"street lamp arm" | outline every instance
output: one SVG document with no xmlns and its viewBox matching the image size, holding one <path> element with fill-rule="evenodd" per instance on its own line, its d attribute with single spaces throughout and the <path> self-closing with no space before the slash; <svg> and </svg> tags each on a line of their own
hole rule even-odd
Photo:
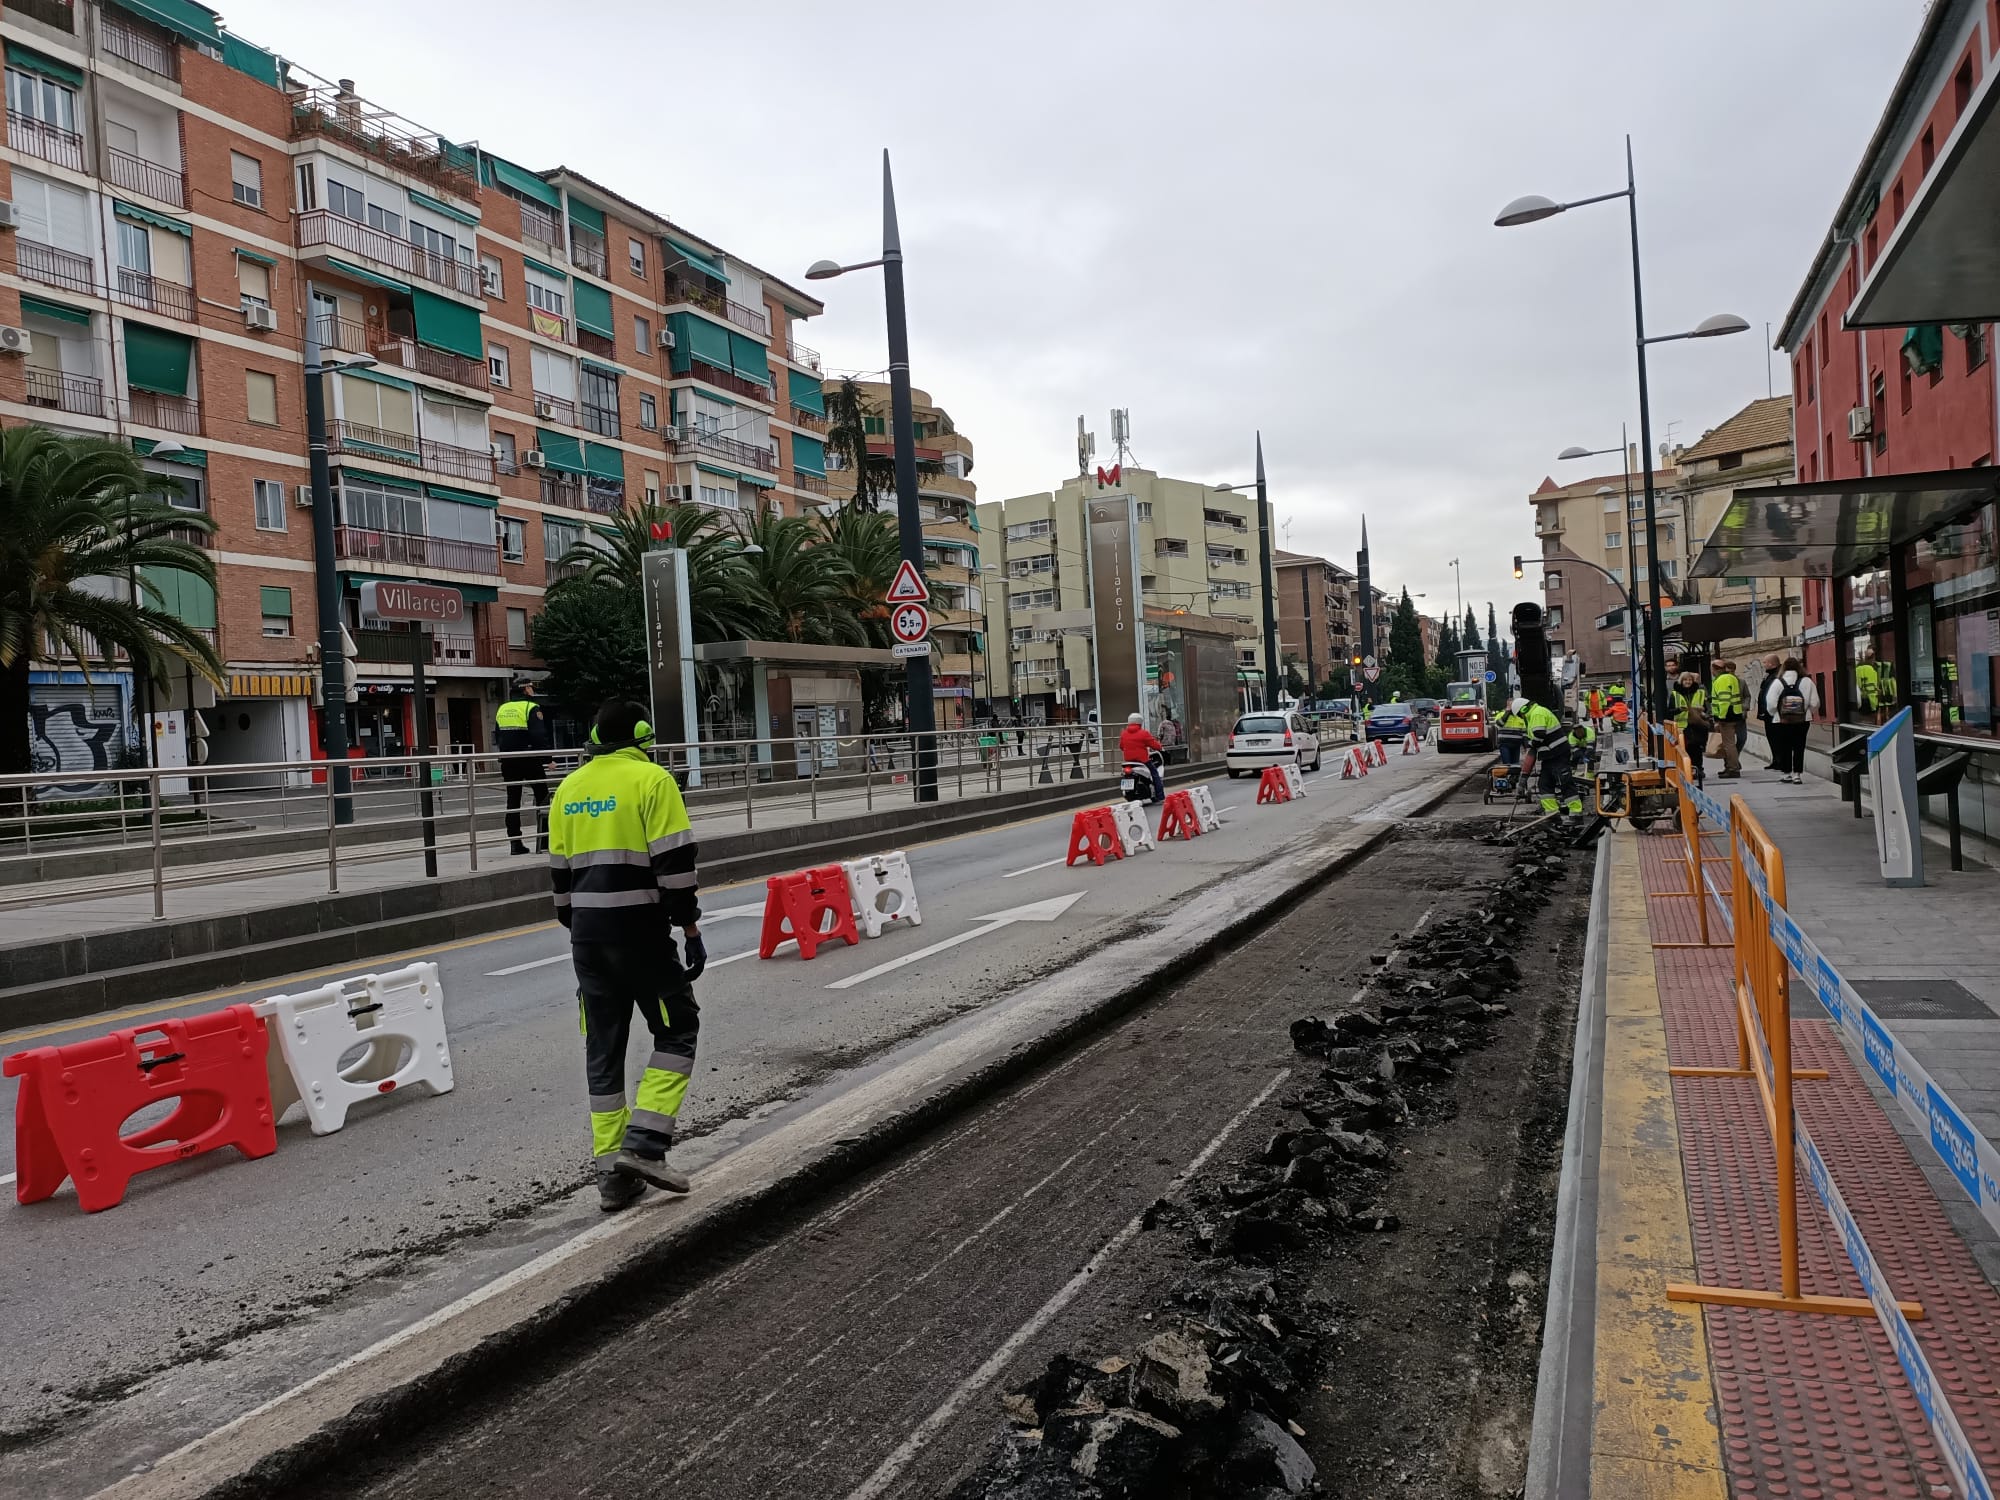
<svg viewBox="0 0 2000 1500">
<path fill-rule="evenodd" d="M 1569 201 L 1560 205 L 1563 211 L 1584 206 L 1631 197 L 1633 191 L 1629 188 Z"/>
</svg>

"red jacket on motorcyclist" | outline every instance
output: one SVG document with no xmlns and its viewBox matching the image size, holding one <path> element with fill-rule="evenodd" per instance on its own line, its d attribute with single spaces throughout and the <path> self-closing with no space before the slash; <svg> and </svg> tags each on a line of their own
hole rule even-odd
<svg viewBox="0 0 2000 1500">
<path fill-rule="evenodd" d="M 1126 727 L 1121 732 L 1119 744 L 1122 759 L 1129 764 L 1146 766 L 1153 784 L 1151 802 L 1163 802 L 1165 795 L 1161 766 L 1164 762 L 1164 749 L 1159 740 L 1145 727 L 1141 714 L 1130 714 Z"/>
</svg>

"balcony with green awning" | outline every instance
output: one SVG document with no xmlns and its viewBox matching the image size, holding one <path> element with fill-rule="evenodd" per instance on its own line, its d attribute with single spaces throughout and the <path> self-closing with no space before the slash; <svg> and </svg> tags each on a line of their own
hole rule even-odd
<svg viewBox="0 0 2000 1500">
<path fill-rule="evenodd" d="M 616 335 L 613 321 L 612 298 L 609 291 L 592 283 L 577 279 L 572 286 L 572 304 L 577 325 L 581 329 L 615 340 Z"/>
<path fill-rule="evenodd" d="M 546 469 L 581 476 L 587 472 L 582 441 L 576 436 L 538 428 L 536 447 L 543 453 Z"/>
<path fill-rule="evenodd" d="M 826 476 L 825 447 L 820 440 L 801 434 L 793 434 L 791 438 L 792 458 L 793 467 L 801 472 L 822 478 Z"/>
<path fill-rule="evenodd" d="M 140 590 L 142 601 L 197 629 L 214 630 L 217 625 L 217 600 L 214 586 L 193 573 L 178 569 L 146 566 L 138 571 L 143 585 Z"/>
<path fill-rule="evenodd" d="M 742 377 L 767 387 L 773 384 L 766 348 L 748 335 L 732 332 L 730 336 L 731 354 L 731 368 Z"/>
<path fill-rule="evenodd" d="M 621 482 L 624 478 L 623 454 L 619 448 L 587 441 L 584 445 L 584 458 L 585 472 L 592 478 Z"/>
<path fill-rule="evenodd" d="M 821 417 L 826 415 L 822 385 L 818 378 L 797 370 L 788 369 L 786 373 L 790 402 L 795 407 Z"/>
<path fill-rule="evenodd" d="M 123 325 L 128 385 L 131 389 L 181 397 L 187 394 L 192 367 L 194 342 L 190 337 L 147 325 L 126 321 Z"/>
<path fill-rule="evenodd" d="M 571 222 L 602 236 L 606 233 L 606 219 L 602 211 L 588 204 L 582 202 L 572 196 L 568 201 L 568 214 Z"/>
<path fill-rule="evenodd" d="M 541 204 L 553 211 L 560 211 L 562 199 L 557 190 L 527 170 L 488 153 L 481 152 L 481 175 L 484 182 Z"/>
<path fill-rule="evenodd" d="M 731 369 L 732 351 L 729 329 L 693 313 L 683 312 L 668 315 L 668 324 L 675 337 L 675 346 L 672 352 L 673 373 L 684 375 L 689 373 L 690 361 L 697 360 L 723 370 Z"/>
<path fill-rule="evenodd" d="M 693 271 L 723 281 L 728 279 L 721 263 L 706 252 L 702 252 L 668 237 L 664 242 L 670 254 L 684 260 Z"/>
<path fill-rule="evenodd" d="M 473 307 L 413 287 L 410 291 L 417 339 L 420 343 L 461 355 L 473 361 L 484 361 L 484 350 L 479 311 Z"/>
</svg>

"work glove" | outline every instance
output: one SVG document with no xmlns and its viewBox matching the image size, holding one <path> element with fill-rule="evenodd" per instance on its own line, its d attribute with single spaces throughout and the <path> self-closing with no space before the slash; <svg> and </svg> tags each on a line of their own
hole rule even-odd
<svg viewBox="0 0 2000 1500">
<path fill-rule="evenodd" d="M 683 930 L 682 935 L 683 965 L 688 981 L 698 980 L 705 968 L 707 959 L 705 947 L 698 932 Z"/>
</svg>

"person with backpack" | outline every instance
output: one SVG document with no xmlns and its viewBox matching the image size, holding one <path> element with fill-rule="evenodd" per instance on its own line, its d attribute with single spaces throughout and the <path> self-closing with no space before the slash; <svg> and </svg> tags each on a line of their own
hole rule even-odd
<svg viewBox="0 0 2000 1500">
<path fill-rule="evenodd" d="M 1811 722 L 1818 712 L 1819 700 L 1815 683 L 1805 675 L 1800 659 L 1792 657 L 1785 660 L 1779 673 L 1766 682 L 1765 699 L 1770 712 L 1768 728 L 1772 746 L 1773 768 L 1781 773 L 1781 780 L 1793 784 L 1802 783 L 1804 749 Z"/>
<path fill-rule="evenodd" d="M 1772 772 L 1777 772 L 1776 747 L 1771 735 L 1771 726 L 1775 715 L 1767 699 L 1771 686 L 1778 678 L 1781 668 L 1781 658 L 1775 653 L 1769 653 L 1762 660 L 1763 676 L 1754 695 L 1756 713 L 1765 736 L 1770 755 Z"/>
</svg>

